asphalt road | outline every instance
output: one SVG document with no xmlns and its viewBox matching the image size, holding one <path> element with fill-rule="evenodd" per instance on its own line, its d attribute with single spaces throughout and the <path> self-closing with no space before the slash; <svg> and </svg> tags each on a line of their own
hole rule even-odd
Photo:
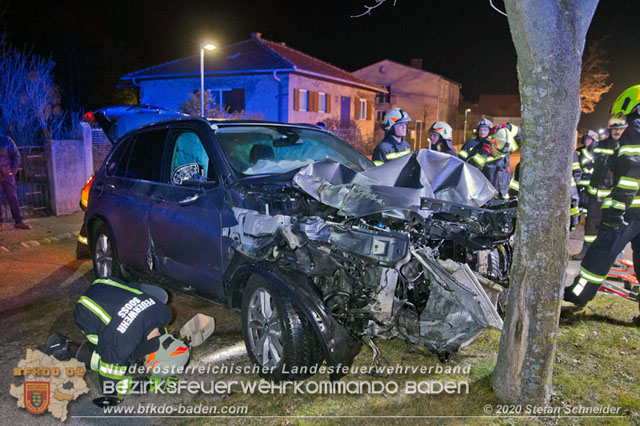
<svg viewBox="0 0 640 426">
<path fill-rule="evenodd" d="M 59 424 L 58 420 L 49 414 L 36 416 L 16 407 L 16 399 L 9 394 L 10 382 L 20 386 L 22 379 L 13 378 L 13 369 L 25 355 L 27 348 L 41 348 L 49 334 L 56 332 L 67 336 L 80 343 L 84 339 L 73 319 L 74 304 L 94 278 L 90 260 L 75 260 L 75 239 L 68 239 L 63 241 L 10 253 L 0 255 L 0 325 L 3 332 L 0 355 L 0 377 L 5 378 L 0 389 L 0 408 L 3 415 L 3 424 L 30 424 L 37 420 L 40 425 Z M 204 313 L 216 318 L 216 331 L 204 344 L 192 350 L 192 364 L 216 362 L 221 362 L 220 354 L 235 346 L 232 360 L 226 359 L 226 363 L 247 364 L 249 359 L 237 349 L 242 340 L 239 313 L 189 295 L 170 293 L 169 305 L 175 317 L 168 330 L 175 334 L 185 322 L 197 313 Z M 95 424 L 97 419 L 83 416 L 102 416 L 102 410 L 93 404 L 92 400 L 100 396 L 96 374 L 90 372 L 86 379 L 91 391 L 70 403 L 67 424 Z M 152 402 L 162 402 L 163 397 L 147 395 L 129 396 L 123 404 L 144 404 Z M 131 425 L 165 423 L 160 418 L 128 418 L 127 423 Z M 170 403 L 193 400 L 194 396 L 163 396 Z M 121 424 L 123 419 L 111 418 L 101 418 L 99 424 Z M 207 380 L 220 379 L 209 376 Z M 211 399 L 221 398 L 214 395 Z"/>
</svg>

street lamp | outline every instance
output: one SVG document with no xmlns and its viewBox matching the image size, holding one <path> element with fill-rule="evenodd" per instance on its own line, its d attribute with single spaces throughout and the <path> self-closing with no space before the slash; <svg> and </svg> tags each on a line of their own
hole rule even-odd
<svg viewBox="0 0 640 426">
<path fill-rule="evenodd" d="M 201 82 L 200 101 L 200 108 L 201 116 L 204 117 L 204 50 L 206 49 L 211 51 L 217 48 L 213 43 L 206 43 L 202 42 L 200 45 L 200 78 Z"/>
<path fill-rule="evenodd" d="M 463 139 L 463 143 L 464 143 L 466 139 L 467 123 L 467 116 L 470 111 L 471 111 L 469 108 L 464 111 L 464 124 Z"/>
</svg>

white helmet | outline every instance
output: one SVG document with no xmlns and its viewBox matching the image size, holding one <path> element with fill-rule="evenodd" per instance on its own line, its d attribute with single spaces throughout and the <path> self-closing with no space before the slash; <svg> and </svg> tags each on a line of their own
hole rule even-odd
<svg viewBox="0 0 640 426">
<path fill-rule="evenodd" d="M 393 108 L 385 115 L 382 127 L 386 132 L 390 131 L 392 127 L 396 124 L 405 123 L 410 123 L 411 121 L 410 117 L 405 111 L 400 108 Z"/>
<path fill-rule="evenodd" d="M 166 378 L 177 373 L 176 369 L 185 366 L 189 360 L 190 351 L 188 345 L 182 341 L 174 338 L 172 335 L 167 333 L 159 337 L 159 346 L 156 351 L 146 355 L 144 363 L 149 375 L 162 378 Z"/>
<path fill-rule="evenodd" d="M 609 129 L 620 128 L 627 128 L 628 126 L 625 119 L 621 118 L 611 117 L 608 123 L 608 127 Z"/>
<path fill-rule="evenodd" d="M 448 140 L 452 140 L 452 129 L 450 125 L 445 122 L 441 121 L 437 121 L 431 125 L 428 131 L 430 133 L 437 133 L 443 138 Z"/>
<path fill-rule="evenodd" d="M 504 154 L 509 153 L 514 143 L 514 139 L 511 132 L 508 128 L 504 127 L 498 127 L 492 135 L 489 136 L 489 139 L 493 140 L 495 148 L 500 152 Z"/>
</svg>

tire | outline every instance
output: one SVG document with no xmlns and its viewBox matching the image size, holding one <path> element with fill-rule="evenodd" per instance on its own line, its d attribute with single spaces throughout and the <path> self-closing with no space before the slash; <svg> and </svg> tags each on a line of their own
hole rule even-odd
<svg viewBox="0 0 640 426">
<path fill-rule="evenodd" d="M 117 253 L 114 240 L 106 224 L 100 222 L 95 231 L 92 240 L 92 246 L 91 255 L 93 262 L 94 272 L 97 278 L 107 278 L 112 277 L 123 278 L 122 270 Z"/>
<path fill-rule="evenodd" d="M 506 248 L 501 246 L 491 250 L 488 257 L 487 275 L 495 280 L 500 284 L 506 287 L 509 281 L 509 255 Z"/>
<path fill-rule="evenodd" d="M 290 299 L 284 296 L 271 282 L 260 276 L 255 275 L 250 278 L 243 294 L 241 311 L 243 335 L 248 355 L 252 362 L 261 367 L 268 367 L 259 373 L 266 379 L 277 381 L 282 380 L 298 380 L 314 375 L 308 370 L 312 365 L 316 365 L 322 362 L 322 350 L 318 348 L 314 331 L 304 316 L 298 313 Z"/>
</svg>

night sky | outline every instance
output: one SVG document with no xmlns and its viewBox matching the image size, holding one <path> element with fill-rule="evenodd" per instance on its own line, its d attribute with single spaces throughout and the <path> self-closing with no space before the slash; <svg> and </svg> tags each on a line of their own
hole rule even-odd
<svg viewBox="0 0 640 426">
<path fill-rule="evenodd" d="M 461 83 L 463 96 L 472 101 L 482 93 L 517 93 L 516 56 L 506 18 L 492 9 L 488 0 L 397 0 L 396 7 L 391 0 L 373 11 L 371 16 L 354 19 L 349 16 L 363 12 L 363 4 L 373 5 L 376 0 L 319 0 L 149 1 L 41 1 L 0 1 L 7 39 L 17 47 L 32 47 L 36 53 L 53 58 L 56 62 L 56 80 L 63 86 L 71 81 L 82 90 L 82 106 L 87 110 L 118 101 L 115 88 L 119 77 L 128 72 L 197 53 L 200 40 L 212 40 L 220 46 L 249 38 L 251 32 L 261 32 L 266 39 L 285 42 L 292 47 L 351 71 L 386 58 L 408 64 L 411 58 L 423 58 L 423 68 Z M 594 113 L 582 116 L 581 127 L 600 127 L 606 123 L 608 107 L 619 93 L 629 86 L 640 83 L 640 60 L 638 54 L 640 43 L 640 1 L 601 0 L 589 31 L 587 42 L 605 37 L 611 82 L 615 84 Z M 495 0 L 494 5 L 505 10 L 501 0 Z"/>
</svg>

